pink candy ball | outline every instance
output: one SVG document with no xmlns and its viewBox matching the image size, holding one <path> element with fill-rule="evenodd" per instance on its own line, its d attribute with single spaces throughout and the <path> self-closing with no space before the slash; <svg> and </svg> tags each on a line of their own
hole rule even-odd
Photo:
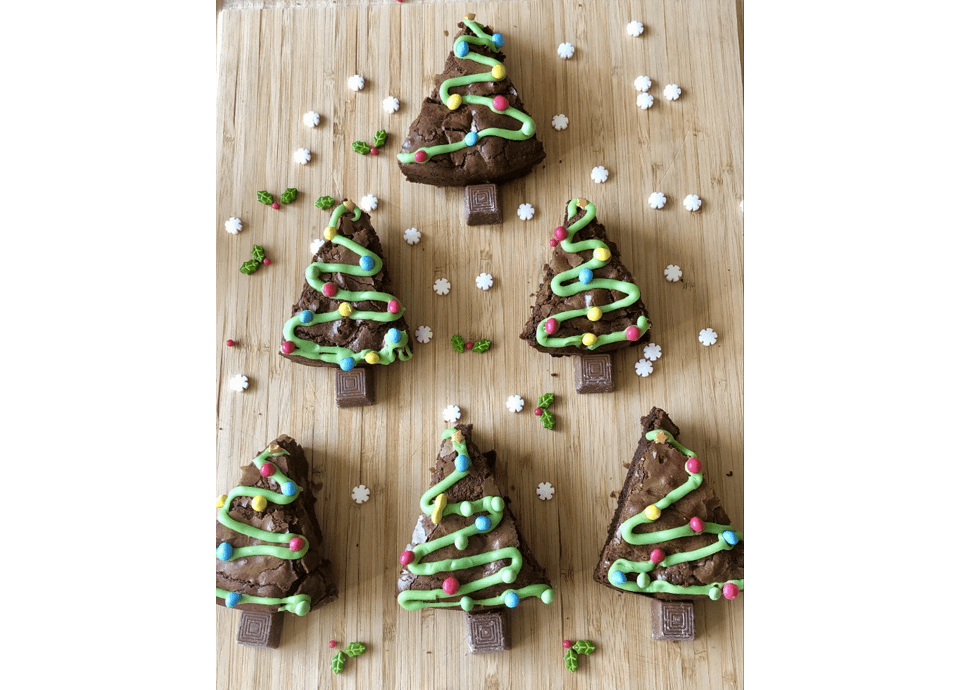
<svg viewBox="0 0 960 690">
<path fill-rule="evenodd" d="M 335 648 L 337 643 L 336 640 L 330 640 L 328 643 L 328 647 L 331 648 Z"/>
<path fill-rule="evenodd" d="M 371 147 L 369 154 L 376 157 L 379 153 L 379 151 L 377 147 Z"/>
<path fill-rule="evenodd" d="M 460 584 L 457 579 L 451 576 L 445 579 L 442 586 L 445 593 L 449 595 L 453 595 L 460 589 Z"/>
<path fill-rule="evenodd" d="M 280 204 L 277 202 L 273 202 L 272 204 L 272 208 L 275 209 L 275 210 L 280 208 Z"/>
<path fill-rule="evenodd" d="M 693 531 L 698 533 L 702 532 L 704 528 L 704 524 L 701 518 L 697 517 L 693 517 L 690 521 L 689 526 Z"/>
<path fill-rule="evenodd" d="M 322 286 L 322 291 L 324 295 L 328 297 L 332 297 L 336 295 L 338 290 L 337 286 L 332 283 L 328 282 Z"/>
<path fill-rule="evenodd" d="M 389 301 L 387 306 L 388 312 L 395 314 L 400 311 L 400 303 L 395 299 Z"/>
<path fill-rule="evenodd" d="M 660 548 L 655 548 L 650 554 L 650 561 L 656 564 L 660 563 L 664 560 L 665 556 L 664 552 Z"/>
<path fill-rule="evenodd" d="M 563 226 L 559 226 L 555 228 L 554 233 L 555 238 L 559 241 L 562 241 L 568 237 L 568 231 Z"/>
<path fill-rule="evenodd" d="M 406 566 L 413 562 L 415 558 L 414 552 L 410 550 L 405 550 L 400 557 L 400 561 L 401 565 Z"/>
<path fill-rule="evenodd" d="M 565 639 L 563 642 L 563 647 L 568 649 L 572 647 L 572 643 L 569 639 Z"/>
<path fill-rule="evenodd" d="M 723 595 L 726 599 L 731 600 L 735 598 L 739 593 L 739 587 L 735 584 L 731 582 L 727 582 L 723 587 L 722 591 Z"/>
<path fill-rule="evenodd" d="M 543 408 L 537 407 L 534 411 L 535 416 L 542 416 L 543 412 Z"/>
<path fill-rule="evenodd" d="M 635 326 L 631 326 L 626 329 L 625 334 L 626 338 L 631 341 L 638 341 L 642 334 L 639 328 Z"/>
<path fill-rule="evenodd" d="M 493 98 L 493 108 L 498 111 L 505 111 L 509 107 L 509 103 L 507 99 L 502 95 L 498 95 Z"/>
<path fill-rule="evenodd" d="M 547 334 L 553 334 L 557 331 L 558 327 L 558 323 L 555 319 L 551 317 L 546 321 L 544 325 L 544 329 Z"/>
<path fill-rule="evenodd" d="M 292 341 L 284 340 L 281 346 L 281 349 L 284 354 L 289 354 L 293 352 L 295 348 L 295 344 Z"/>
<path fill-rule="evenodd" d="M 472 342 L 467 342 L 465 345 L 466 349 L 468 350 L 472 350 L 474 346 L 474 343 Z"/>
<path fill-rule="evenodd" d="M 275 473 L 276 469 L 272 463 L 267 462 L 260 466 L 260 472 L 261 476 L 266 477 L 272 476 Z"/>
<path fill-rule="evenodd" d="M 288 544 L 290 550 L 295 552 L 301 550 L 304 545 L 304 540 L 299 537 L 293 537 Z"/>
<path fill-rule="evenodd" d="M 692 456 L 686 463 L 686 470 L 692 474 L 699 474 L 701 471 L 701 464 L 698 458 Z"/>
<path fill-rule="evenodd" d="M 555 247 L 558 245 L 558 241 L 555 239 L 551 239 L 550 238 L 549 243 L 551 247 Z"/>
<path fill-rule="evenodd" d="M 269 265 L 271 264 L 271 260 L 268 258 L 264 258 L 263 260 L 263 264 L 265 265 Z"/>
<path fill-rule="evenodd" d="M 228 339 L 226 342 L 227 347 L 232 347 L 235 345 L 235 341 L 231 339 Z"/>
<path fill-rule="evenodd" d="M 422 163 L 427 161 L 428 157 L 427 153 L 423 150 L 419 150 L 414 154 L 414 158 L 418 163 Z"/>
</svg>

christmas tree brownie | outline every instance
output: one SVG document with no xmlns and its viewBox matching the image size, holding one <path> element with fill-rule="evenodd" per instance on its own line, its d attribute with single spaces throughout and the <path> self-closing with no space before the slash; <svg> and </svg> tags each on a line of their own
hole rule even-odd
<svg viewBox="0 0 960 690">
<path fill-rule="evenodd" d="M 240 485 L 218 499 L 216 538 L 217 542 L 216 595 L 218 604 L 242 611 L 237 642 L 254 646 L 278 647 L 284 611 L 301 616 L 337 598 L 337 587 L 333 580 L 330 562 L 321 556 L 322 535 L 316 515 L 316 500 L 309 488 L 309 468 L 302 449 L 293 438 L 284 435 L 276 439 L 243 470 Z"/>
<path fill-rule="evenodd" d="M 400 557 L 403 570 L 397 585 L 398 603 L 406 610 L 417 610 L 425 607 L 456 608 L 467 612 L 468 644 L 472 653 L 503 651 L 509 647 L 509 630 L 503 608 L 515 608 L 523 598 L 535 597 L 548 604 L 554 600 L 554 592 L 544 571 L 533 556 L 518 529 L 514 518 L 493 477 L 496 452 L 481 453 L 471 439 L 472 425 L 461 424 L 444 432 L 431 487 L 420 499 L 420 515 L 410 543 Z"/>
<path fill-rule="evenodd" d="M 409 181 L 439 186 L 468 186 L 466 197 L 469 225 L 499 223 L 502 219 L 496 185 L 525 175 L 546 158 L 543 146 L 536 137 L 536 124 L 527 112 L 504 66 L 503 36 L 476 22 L 473 14 L 468 14 L 458 25 L 459 30 L 441 75 L 437 76 L 435 89 L 423 102 L 419 115 L 412 124 L 398 156 L 401 171 Z"/>
<path fill-rule="evenodd" d="M 335 208 L 323 236 L 324 240 L 306 271 L 302 294 L 292 309 L 292 317 L 284 324 L 280 355 L 302 364 L 338 368 L 336 389 L 338 407 L 372 405 L 375 401 L 371 367 L 410 359 L 412 354 L 403 307 L 397 297 L 391 294 L 391 282 L 383 261 L 380 242 L 367 214 L 348 199 Z"/>
<path fill-rule="evenodd" d="M 650 322 L 638 288 L 632 276 L 623 264 L 616 244 L 608 239 L 605 227 L 596 220 L 596 205 L 584 199 L 573 199 L 568 202 L 561 226 L 557 227 L 550 242 L 554 249 L 549 262 L 544 265 L 544 277 L 537 292 L 531 315 L 520 337 L 536 349 L 554 356 L 580 356 L 576 368 L 578 393 L 606 392 L 613 389 L 610 352 L 649 341 Z"/>
<path fill-rule="evenodd" d="M 655 598 L 654 615 L 654 636 L 660 639 L 693 639 L 693 600 L 708 598 L 714 600 L 735 598 L 743 588 L 743 534 L 734 528 L 714 492 L 703 484 L 702 463 L 695 453 L 678 443 L 679 429 L 662 409 L 654 408 L 641 420 L 642 436 L 627 474 L 594 577 L 597 582 L 621 591 L 636 593 Z"/>
</svg>

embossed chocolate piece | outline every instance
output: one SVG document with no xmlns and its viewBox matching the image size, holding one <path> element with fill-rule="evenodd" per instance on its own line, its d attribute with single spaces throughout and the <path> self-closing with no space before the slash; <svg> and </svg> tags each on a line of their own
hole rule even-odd
<svg viewBox="0 0 960 690">
<path fill-rule="evenodd" d="M 657 640 L 684 641 L 691 641 L 695 639 L 695 623 L 693 602 L 685 601 L 662 601 L 658 599 L 652 599 L 651 603 L 653 638 Z"/>
<path fill-rule="evenodd" d="M 592 354 L 575 357 L 575 388 L 578 393 L 602 393 L 614 391 L 614 385 L 612 377 L 612 357 L 608 354 Z"/>
<path fill-rule="evenodd" d="M 501 611 L 467 614 L 467 640 L 469 649 L 472 654 L 494 653 L 509 650 L 509 622 Z"/>
<path fill-rule="evenodd" d="M 374 375 L 371 369 L 364 367 L 357 367 L 348 371 L 337 370 L 335 385 L 336 405 L 340 408 L 375 405 Z"/>
<path fill-rule="evenodd" d="M 467 226 L 502 224 L 503 216 L 498 186 L 494 184 L 480 184 L 465 187 L 465 202 Z"/>
<path fill-rule="evenodd" d="M 279 647 L 283 625 L 283 613 L 273 613 L 246 611 L 242 611 L 237 636 L 237 642 L 242 645 L 274 649 Z"/>
</svg>

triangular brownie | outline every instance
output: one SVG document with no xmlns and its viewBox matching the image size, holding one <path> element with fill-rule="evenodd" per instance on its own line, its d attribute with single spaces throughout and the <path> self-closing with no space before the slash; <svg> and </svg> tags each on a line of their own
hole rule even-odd
<svg viewBox="0 0 960 690">
<path fill-rule="evenodd" d="M 401 171 L 409 181 L 439 186 L 464 186 L 485 183 L 498 183 L 524 176 L 546 158 L 543 146 L 535 135 L 536 125 L 525 109 L 514 85 L 506 74 L 502 35 L 474 21 L 472 13 L 458 24 L 459 31 L 442 73 L 436 79 L 436 85 L 431 95 L 424 100 L 419 114 L 412 124 L 398 156 Z"/>
<path fill-rule="evenodd" d="M 544 276 L 537 292 L 531 315 L 520 337 L 536 349 L 554 356 L 584 355 L 606 353 L 648 341 L 650 324 L 648 313 L 632 276 L 623 264 L 616 244 L 607 238 L 606 228 L 596 219 L 596 206 L 585 199 L 572 199 L 567 204 L 561 226 L 556 227 L 551 243 L 554 247 L 550 262 L 544 265 Z"/>
<path fill-rule="evenodd" d="M 663 410 L 654 407 L 641 421 L 642 437 L 627 474 L 594 577 L 597 582 L 619 590 L 642 594 L 664 600 L 691 600 L 700 597 L 733 599 L 743 588 L 743 534 L 734 528 L 713 490 L 701 484 L 703 467 L 697 455 L 676 441 L 680 431 Z"/>
<path fill-rule="evenodd" d="M 281 355 L 296 362 L 313 366 L 338 367 L 344 371 L 359 367 L 389 364 L 398 359 L 404 361 L 411 357 L 411 345 L 404 316 L 405 309 L 392 291 L 391 280 L 382 259 L 383 251 L 378 237 L 370 222 L 370 217 L 352 202 L 346 200 L 333 211 L 320 247 L 306 271 L 302 294 L 292 309 L 292 317 L 284 324 Z"/>
<path fill-rule="evenodd" d="M 337 595 L 330 562 L 322 557 L 322 535 L 316 514 L 316 500 L 309 487 L 310 470 L 302 449 L 293 438 L 283 435 L 276 439 L 244 469 L 240 484 L 218 500 L 216 535 L 217 544 L 216 589 L 217 603 L 235 609 L 268 613 L 291 612 L 301 616 L 335 599 Z"/>
<path fill-rule="evenodd" d="M 398 602 L 404 609 L 415 610 L 426 607 L 452 608 L 474 613 L 516 607 L 523 598 L 536 597 L 549 604 L 554 600 L 554 592 L 544 570 L 532 555 L 516 524 L 515 518 L 494 479 L 495 452 L 481 453 L 471 439 L 472 425 L 461 424 L 444 432 L 431 487 L 420 499 L 421 512 L 411 542 L 401 556 L 402 572 L 397 585 Z"/>
</svg>

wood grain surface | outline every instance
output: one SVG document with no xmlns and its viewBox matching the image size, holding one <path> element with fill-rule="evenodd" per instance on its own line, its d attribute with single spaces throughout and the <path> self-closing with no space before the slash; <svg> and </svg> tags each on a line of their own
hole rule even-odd
<svg viewBox="0 0 960 690">
<path fill-rule="evenodd" d="M 222 10 L 220 17 L 217 214 L 217 482 L 210 499 L 236 485 L 241 470 L 272 438 L 287 432 L 302 444 L 312 465 L 325 544 L 340 586 L 339 600 L 301 619 L 288 616 L 280 650 L 243 648 L 234 642 L 239 613 L 216 606 L 218 688 L 743 688 L 743 600 L 696 603 L 697 640 L 689 644 L 651 640 L 650 601 L 594 584 L 592 576 L 623 479 L 639 438 L 638 419 L 656 405 L 666 409 L 681 429 L 681 440 L 704 460 L 705 482 L 717 490 L 734 524 L 743 527 L 743 313 L 743 99 L 736 5 L 722 0 L 504 2 L 340 3 L 318 8 Z M 513 649 L 502 654 L 473 656 L 466 651 L 464 615 L 457 611 L 402 611 L 394 598 L 399 554 L 408 543 L 445 426 L 440 413 L 447 404 L 459 404 L 482 449 L 497 449 L 501 488 L 511 497 L 519 525 L 558 590 L 554 605 L 529 600 L 512 612 Z M 504 35 L 507 71 L 536 123 L 548 157 L 530 176 L 502 186 L 503 227 L 466 227 L 461 190 L 408 184 L 400 174 L 394 157 L 449 51 L 457 23 L 467 11 Z M 366 193 L 380 197 L 372 218 L 411 331 L 425 324 L 434 331 L 432 343 L 415 345 L 413 359 L 376 370 L 377 406 L 339 410 L 334 405 L 334 370 L 298 366 L 278 355 L 282 327 L 301 289 L 310 246 L 330 215 L 312 204 L 321 194 L 358 201 Z M 642 291 L 663 356 L 647 379 L 633 373 L 641 350 L 614 353 L 614 394 L 576 395 L 572 359 L 542 355 L 518 339 L 550 249 L 547 243 L 569 197 L 591 199 Z M 563 668 L 562 639 L 591 639 L 598 648 L 573 675 Z M 329 639 L 368 645 L 338 677 L 331 673 Z M 556 430 L 544 430 L 532 412 L 539 394 L 555 392 Z M 257 190 L 281 191 L 298 187 L 298 201 L 277 211 L 256 202 Z M 391 137 L 380 157 L 356 155 L 349 142 L 371 138 L 380 127 Z M 493 340 L 490 352 L 456 354 L 448 342 L 452 334 Z M 632 81 L 643 73 L 653 78 L 654 107 L 640 111 Z M 256 242 L 273 261 L 249 277 L 237 271 Z M 704 207 L 696 214 L 685 211 L 681 201 L 689 192 L 701 195 Z M 251 378 L 247 392 L 232 392 L 228 380 L 239 372 Z M 221 225 L 230 215 L 243 218 L 243 232 L 229 236 Z M 664 210 L 649 209 L 645 199 L 654 190 L 668 195 Z M 557 489 L 553 501 L 539 501 L 535 487 L 547 480 Z M 703 347 L 696 336 L 707 326 L 720 335 L 716 346 Z M 371 488 L 371 500 L 359 506 L 350 497 L 358 483 Z M 683 281 L 668 284 L 662 274 L 668 263 L 682 267 Z M 511 393 L 526 398 L 523 413 L 510 413 L 504 403 Z M 660 94 L 669 82 L 682 86 L 681 99 L 667 103 Z M 481 271 L 494 275 L 494 289 L 481 292 L 473 281 Z M 573 60 L 559 60 L 555 50 L 565 40 L 577 46 Z M 389 94 L 401 99 L 400 112 L 388 116 L 380 103 Z M 532 221 L 520 222 L 515 209 L 526 201 L 537 208 Z M 366 76 L 366 88 L 354 94 L 345 83 L 354 72 Z M 647 30 L 637 39 L 624 31 L 629 19 L 641 19 Z M 321 113 L 319 128 L 305 128 L 300 119 L 308 109 Z M 422 231 L 421 243 L 409 247 L 401 235 L 413 225 Z M 444 276 L 453 284 L 448 296 L 435 295 L 432 282 Z M 314 153 L 308 166 L 295 164 L 292 153 L 303 146 Z M 558 133 L 549 124 L 557 112 L 569 116 L 569 128 Z M 589 178 L 597 164 L 611 171 L 602 186 Z"/>
</svg>

